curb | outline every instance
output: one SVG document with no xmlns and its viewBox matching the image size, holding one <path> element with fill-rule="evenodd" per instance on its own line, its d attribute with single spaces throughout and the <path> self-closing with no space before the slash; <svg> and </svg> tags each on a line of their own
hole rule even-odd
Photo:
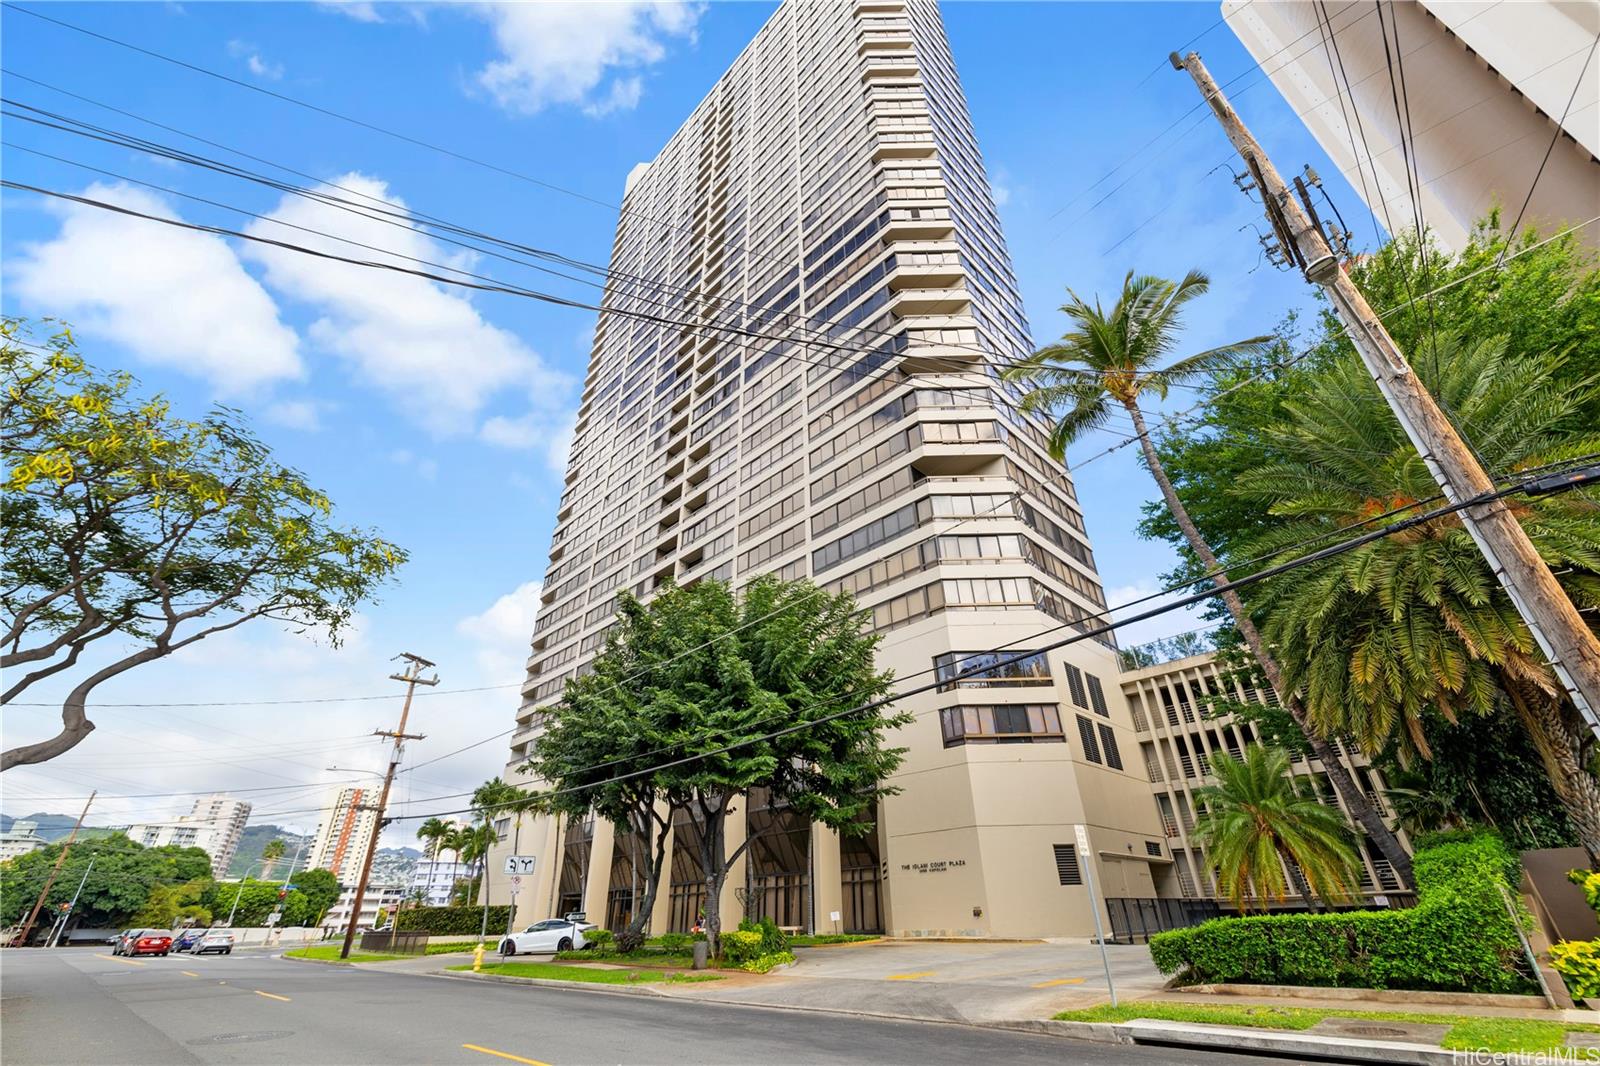
<svg viewBox="0 0 1600 1066">
<path fill-rule="evenodd" d="M 1165 991 L 1175 994 L 1190 994 L 1225 999 L 1229 997 L 1250 997 L 1267 999 L 1372 1002 L 1375 990 L 1362 988 L 1329 988 L 1305 986 L 1216 983 L 1170 987 Z M 1383 1001 L 1397 1009 L 1406 1004 L 1449 1006 L 1464 1009 L 1476 1007 L 1523 1009 L 1536 1012 L 1554 1012 L 1542 996 L 1529 995 L 1468 993 L 1438 991 L 1386 990 L 1381 993 Z"/>
<path fill-rule="evenodd" d="M 633 985 L 619 985 L 548 978 L 536 978 L 466 971 L 435 970 L 426 972 L 421 975 L 473 981 L 483 981 L 530 986 L 544 986 L 627 995 L 639 995 L 669 998 L 663 993 L 647 984 Z"/>
<path fill-rule="evenodd" d="M 1434 1046 L 1409 1042 L 1387 1041 L 1341 1036 L 1335 1040 L 1298 1031 L 1269 1030 L 1207 1025 L 1196 1023 L 1182 1025 L 1148 1020 L 1137 1020 L 1112 1027 L 1122 1031 L 1130 1044 L 1176 1046 L 1217 1051 L 1246 1051 L 1303 1059 L 1398 1064 L 1405 1066 L 1453 1066 L 1458 1062 L 1457 1053 Z M 1524 1056 L 1507 1054 L 1502 1061 L 1524 1062 Z"/>
</svg>

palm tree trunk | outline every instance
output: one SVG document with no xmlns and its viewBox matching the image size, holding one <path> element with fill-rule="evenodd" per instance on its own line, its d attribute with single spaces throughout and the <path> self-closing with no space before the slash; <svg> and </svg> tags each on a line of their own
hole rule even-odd
<svg viewBox="0 0 1600 1066">
<path fill-rule="evenodd" d="M 1271 655 L 1236 591 L 1223 590 L 1220 594 L 1234 622 L 1282 704 L 1301 731 L 1348 810 L 1387 861 L 1404 886 L 1414 888 L 1415 882 L 1410 857 L 1351 775 L 1334 747 L 1313 729 L 1303 704 L 1284 687 L 1281 670 Z M 1141 410 L 1136 402 L 1123 403 L 1133 421 L 1147 466 L 1157 483 L 1168 508 L 1191 548 L 1211 574 L 1213 583 L 1221 588 L 1228 580 L 1225 571 L 1179 499 L 1154 448 Z"/>
<path fill-rule="evenodd" d="M 1577 830 L 1580 842 L 1590 856 L 1591 864 L 1600 869 L 1600 782 L 1583 766 L 1561 705 L 1548 695 L 1525 683 L 1512 681 L 1504 686 L 1546 769 L 1552 785 L 1568 816 Z"/>
</svg>

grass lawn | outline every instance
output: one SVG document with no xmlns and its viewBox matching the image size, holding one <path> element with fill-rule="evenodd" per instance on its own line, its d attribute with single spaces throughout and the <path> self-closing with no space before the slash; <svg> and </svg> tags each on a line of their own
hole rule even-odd
<svg viewBox="0 0 1600 1066">
<path fill-rule="evenodd" d="M 692 964 L 692 954 L 673 954 L 658 950 L 646 949 L 623 954 L 609 951 L 579 950 L 558 953 L 553 957 L 559 961 L 622 963 L 635 963 L 654 967 L 673 968 L 689 968 Z"/>
<path fill-rule="evenodd" d="M 1287 1030 L 1305 1030 L 1330 1017 L 1370 1020 L 1451 1025 L 1439 1046 L 1456 1051 L 1478 1050 L 1531 1053 L 1550 1052 L 1563 1047 L 1566 1032 L 1600 1033 L 1600 1024 L 1576 1023 L 1467 1015 L 1248 1005 L 1196 1005 L 1153 1002 L 1098 1007 L 1062 1012 L 1053 1017 L 1062 1021 L 1114 1023 L 1143 1019 Z"/>
<path fill-rule="evenodd" d="M 528 978 L 622 985 L 668 982 L 673 983 L 687 983 L 720 980 L 720 975 L 701 973 L 667 973 L 653 969 L 640 970 L 600 969 L 587 966 L 534 962 L 507 962 L 483 965 L 481 972 Z M 470 965 L 448 967 L 452 971 L 472 970 Z"/>
<path fill-rule="evenodd" d="M 815 935 L 797 935 L 789 938 L 791 947 L 808 947 L 873 941 L 881 939 L 879 935 L 863 934 L 817 934 Z"/>
<path fill-rule="evenodd" d="M 341 943 L 287 950 L 284 954 L 289 957 L 313 959 L 322 961 L 351 963 L 366 962 L 383 962 L 412 957 L 404 955 L 381 953 L 368 953 L 353 949 L 348 959 L 340 960 Z"/>
</svg>

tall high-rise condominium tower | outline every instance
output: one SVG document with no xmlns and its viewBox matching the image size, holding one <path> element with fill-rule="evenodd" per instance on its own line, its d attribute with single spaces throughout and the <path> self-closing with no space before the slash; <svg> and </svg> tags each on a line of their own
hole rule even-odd
<svg viewBox="0 0 1600 1066">
<path fill-rule="evenodd" d="M 1032 341 L 940 14 L 932 0 L 807 1 L 783 3 L 655 159 L 629 176 L 566 479 L 508 767 L 513 780 L 541 734 L 541 717 L 602 645 L 619 589 L 645 597 L 664 583 L 777 574 L 852 593 L 883 637 L 878 664 L 902 676 L 957 672 L 956 661 L 982 649 L 1039 647 L 1105 607 L 1080 507 L 1039 426 L 1018 414 L 997 381 L 999 365 L 1029 354 Z M 890 740 L 910 749 L 871 835 L 855 840 L 811 824 L 754 792 L 730 818 L 730 847 L 756 834 L 721 903 L 728 924 L 747 912 L 822 931 L 887 930 L 905 934 L 1083 935 L 1093 928 L 1073 826 L 1086 824 L 1102 892 L 1113 897 L 1152 897 L 1169 864 L 1119 686 L 1114 648 L 1087 640 L 901 702 L 916 719 Z M 635 839 L 606 825 L 542 820 L 521 830 L 521 851 L 539 856 L 538 873 L 518 886 L 518 922 L 579 909 L 616 928 L 633 910 Z M 678 823 L 652 929 L 688 929 L 704 899 L 694 822 Z M 509 884 L 490 879 L 494 900 L 506 902 Z"/>
</svg>

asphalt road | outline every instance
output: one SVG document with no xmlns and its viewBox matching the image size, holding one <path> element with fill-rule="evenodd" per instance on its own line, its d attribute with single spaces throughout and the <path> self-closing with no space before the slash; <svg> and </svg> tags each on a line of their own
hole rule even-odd
<svg viewBox="0 0 1600 1066">
<path fill-rule="evenodd" d="M 695 1003 L 552 987 L 527 987 L 296 962 L 265 953 L 124 960 L 85 949 L 0 952 L 0 1023 L 7 1066 L 138 1066 L 142 1064 L 270 1064 L 274 1066 L 534 1063 L 561 1066 L 596 1063 L 754 1063 L 1063 1064 L 1257 1064 L 1263 1059 L 1090 1043 L 965 1027 Z"/>
</svg>

